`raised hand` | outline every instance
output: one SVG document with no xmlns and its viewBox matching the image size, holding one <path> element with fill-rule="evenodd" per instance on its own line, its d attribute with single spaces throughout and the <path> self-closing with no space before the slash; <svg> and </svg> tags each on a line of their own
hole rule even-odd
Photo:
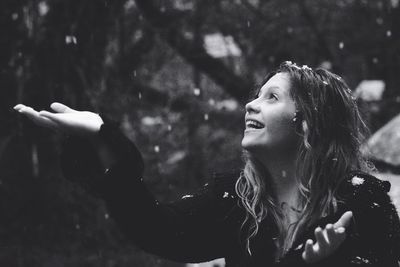
<svg viewBox="0 0 400 267">
<path fill-rule="evenodd" d="M 352 212 L 347 210 L 335 224 L 327 224 L 325 228 L 323 229 L 319 227 L 316 228 L 314 233 L 316 238 L 316 242 L 314 244 L 313 240 L 309 239 L 306 241 L 304 251 L 302 254 L 302 258 L 308 263 L 313 263 L 318 261 L 332 254 L 342 243 L 345 239 L 346 236 L 345 229 L 349 224 L 352 217 Z"/>
<path fill-rule="evenodd" d="M 61 103 L 53 102 L 50 107 L 56 113 L 49 112 L 44 110 L 39 112 L 28 106 L 21 104 L 16 105 L 14 109 L 28 118 L 32 120 L 35 124 L 60 132 L 84 136 L 93 135 L 99 131 L 103 121 L 99 115 L 95 113 L 87 111 L 77 111 Z"/>
</svg>

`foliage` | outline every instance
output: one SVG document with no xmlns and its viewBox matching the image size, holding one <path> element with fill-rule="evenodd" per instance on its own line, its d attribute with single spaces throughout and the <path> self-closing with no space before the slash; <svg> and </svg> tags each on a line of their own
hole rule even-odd
<svg viewBox="0 0 400 267">
<path fill-rule="evenodd" d="M 301 64 L 331 66 L 333 71 L 343 75 L 353 88 L 363 79 L 383 79 L 386 83 L 387 89 L 383 100 L 369 117 L 374 130 L 399 112 L 399 43 L 400 10 L 398 1 L 380 0 L 374 1 L 358 0 L 322 1 L 282 0 L 237 0 L 233 1 L 191 0 L 115 0 L 62 1 L 58 0 L 26 1 L 5 0 L 0 3 L 1 32 L 0 43 L 1 118 L 3 126 L 0 130 L 0 164 L 2 171 L 0 190 L 2 222 L 0 228 L 2 247 L 0 261 L 3 265 L 32 266 L 117 266 L 166 266 L 173 263 L 148 255 L 129 245 L 107 214 L 104 203 L 89 196 L 78 187 L 61 177 L 57 155 L 61 151 L 59 138 L 19 117 L 10 109 L 17 103 L 24 103 L 39 109 L 46 109 L 54 101 L 65 103 L 77 109 L 108 113 L 120 121 L 122 127 L 142 151 L 146 162 L 145 181 L 159 200 L 171 201 L 206 182 L 211 172 L 240 166 L 244 107 L 251 87 L 262 79 L 266 72 L 284 60 L 292 60 Z M 203 47 L 204 36 L 214 33 L 231 36 L 240 49 L 241 55 L 214 59 Z"/>
</svg>

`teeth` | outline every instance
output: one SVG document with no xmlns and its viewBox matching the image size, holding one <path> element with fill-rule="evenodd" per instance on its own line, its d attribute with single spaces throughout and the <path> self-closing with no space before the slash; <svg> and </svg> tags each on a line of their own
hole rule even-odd
<svg viewBox="0 0 400 267">
<path fill-rule="evenodd" d="M 247 127 L 258 128 L 263 128 L 264 126 L 262 124 L 252 120 L 248 120 L 246 125 Z"/>
</svg>

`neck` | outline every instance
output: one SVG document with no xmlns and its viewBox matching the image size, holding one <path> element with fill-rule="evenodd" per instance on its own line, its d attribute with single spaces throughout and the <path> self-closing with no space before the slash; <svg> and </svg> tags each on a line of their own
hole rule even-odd
<svg viewBox="0 0 400 267">
<path fill-rule="evenodd" d="M 266 158 L 261 161 L 268 171 L 270 175 L 274 193 L 276 198 L 277 204 L 281 206 L 283 202 L 292 207 L 297 207 L 298 203 L 299 184 L 296 178 L 295 169 L 295 158 L 284 156 L 286 157 L 282 157 Z"/>
</svg>

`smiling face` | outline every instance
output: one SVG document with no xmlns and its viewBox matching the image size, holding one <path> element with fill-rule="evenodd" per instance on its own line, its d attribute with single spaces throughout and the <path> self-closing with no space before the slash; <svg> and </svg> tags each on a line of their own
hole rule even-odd
<svg viewBox="0 0 400 267">
<path fill-rule="evenodd" d="M 298 137 L 295 131 L 295 123 L 293 123 L 294 114 L 296 110 L 295 102 L 290 95 L 290 76 L 286 73 L 278 73 L 273 76 L 263 85 L 255 99 L 246 104 L 246 113 L 245 117 L 246 127 L 244 132 L 244 136 L 242 140 L 242 147 L 253 154 L 266 156 L 278 153 L 292 152 L 296 149 Z M 251 123 L 252 120 L 257 123 Z"/>
</svg>

